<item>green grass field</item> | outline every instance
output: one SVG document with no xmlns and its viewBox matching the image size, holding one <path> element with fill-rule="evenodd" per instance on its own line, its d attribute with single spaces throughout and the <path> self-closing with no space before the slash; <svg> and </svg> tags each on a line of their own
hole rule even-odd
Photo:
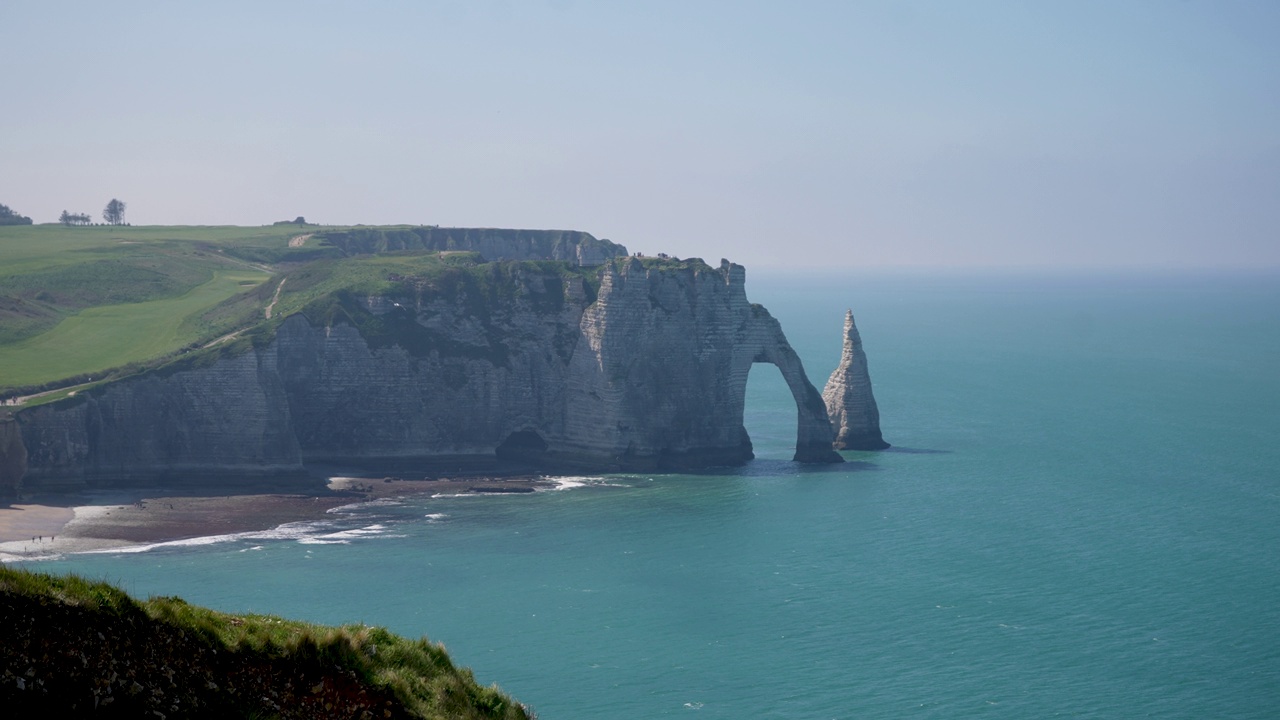
<svg viewBox="0 0 1280 720">
<path fill-rule="evenodd" d="M 287 226 L 247 227 L 231 226 L 146 226 L 136 227 L 114 226 L 66 227 L 59 225 L 46 224 L 22 226 L 0 226 L 0 277 L 24 274 L 52 267 L 83 262 L 89 255 L 132 251 L 138 246 L 157 246 L 181 244 L 191 247 L 207 245 L 233 252 L 240 251 L 285 250 L 291 237 L 330 228 Z"/>
<path fill-rule="evenodd" d="M 214 272 L 214 278 L 178 297 L 88 308 L 66 318 L 49 330 L 19 342 L 0 346 L 0 384 L 13 387 L 35 385 L 65 377 L 101 371 L 166 355 L 205 338 L 204 333 L 194 330 L 188 318 L 262 282 L 269 277 L 267 273 L 245 269 Z"/>
<path fill-rule="evenodd" d="M 275 271 L 266 261 L 304 260 L 316 254 L 316 247 L 289 248 L 289 239 L 317 228 L 295 226 L 241 227 L 67 227 L 58 225 L 0 226 L 0 391 L 39 385 L 163 357 L 236 328 L 202 317 L 208 310 L 236 295 L 251 292 Z M 248 315 L 233 320 L 244 322 Z"/>
</svg>

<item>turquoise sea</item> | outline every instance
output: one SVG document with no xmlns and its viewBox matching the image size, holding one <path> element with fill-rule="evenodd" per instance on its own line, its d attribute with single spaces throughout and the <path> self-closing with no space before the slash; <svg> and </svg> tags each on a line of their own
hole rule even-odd
<svg viewBox="0 0 1280 720">
<path fill-rule="evenodd" d="M 135 594 L 175 594 L 218 609 L 269 613 L 328 623 L 365 622 L 440 641 L 485 684 L 497 682 L 547 720 L 683 718 L 1267 718 L 1280 716 L 1280 278 L 1273 275 L 895 275 L 805 278 L 749 273 L 748 295 L 777 315 L 818 388 L 838 361 L 843 310 L 852 306 L 865 342 L 890 452 L 849 454 L 843 467 L 803 467 L 789 463 L 796 415 L 778 371 L 760 364 L 752 372 L 746 421 L 759 459 L 743 468 L 693 475 L 598 477 L 562 482 L 563 489 L 532 495 L 428 498 L 347 508 L 325 526 L 293 526 L 247 538 L 157 547 L 145 552 L 80 555 L 36 565 L 118 581 Z"/>
</svg>

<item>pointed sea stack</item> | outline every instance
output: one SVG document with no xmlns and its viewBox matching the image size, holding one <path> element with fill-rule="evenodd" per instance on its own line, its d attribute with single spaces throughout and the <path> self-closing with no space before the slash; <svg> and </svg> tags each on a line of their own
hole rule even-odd
<svg viewBox="0 0 1280 720">
<path fill-rule="evenodd" d="M 847 310 L 844 325 L 844 345 L 840 364 L 830 377 L 824 389 L 823 396 L 836 436 L 833 446 L 837 449 L 864 450 L 881 450 L 891 446 L 882 439 L 879 423 L 879 412 L 874 398 L 865 355 L 859 333 L 854 322 L 852 311 Z"/>
</svg>

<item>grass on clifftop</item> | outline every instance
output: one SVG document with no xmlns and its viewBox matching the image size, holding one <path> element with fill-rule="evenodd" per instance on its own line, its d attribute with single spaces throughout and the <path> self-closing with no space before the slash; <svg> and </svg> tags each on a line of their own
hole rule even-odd
<svg viewBox="0 0 1280 720">
<path fill-rule="evenodd" d="M 0 227 L 0 389 L 33 386 L 158 357 L 211 337 L 219 329 L 188 322 L 188 318 L 266 280 L 273 270 L 252 260 L 253 256 L 273 253 L 284 259 L 318 248 L 289 248 L 289 240 L 301 232 L 297 226 L 256 228 L 216 227 L 75 227 L 42 225 Z"/>
<path fill-rule="evenodd" d="M 323 717 L 330 706 L 385 696 L 393 699 L 386 717 L 522 720 L 531 716 L 524 707 L 494 687 L 481 687 L 467 668 L 456 668 L 442 647 L 425 639 L 409 640 L 381 628 L 358 625 L 328 627 L 262 615 L 236 615 L 217 612 L 169 596 L 137 601 L 114 586 L 73 576 L 54 576 L 0 566 L 0 608 L 15 615 L 0 627 L 0 655 L 4 677 L 0 682 L 0 705 L 24 704 L 25 709 L 64 709 L 82 695 L 96 704 L 107 696 L 121 701 L 115 709 L 144 708 L 179 697 L 204 708 L 233 708 L 233 712 L 252 717 L 309 717 L 308 703 Z M 132 658 L 134 663 L 159 667 L 114 668 L 119 658 Z M 111 658 L 112 670 L 88 661 L 89 656 Z M 19 619 L 31 623 L 13 628 Z M 154 693 L 153 686 L 170 688 Z"/>
<path fill-rule="evenodd" d="M 549 261 L 485 263 L 475 252 L 402 251 L 349 256 L 324 238 L 336 228 L 292 225 L 260 227 L 147 227 L 38 225 L 0 227 L 0 397 L 22 396 L 63 388 L 63 393 L 26 400 L 25 406 L 49 402 L 86 383 L 117 379 L 175 362 L 182 366 L 198 365 L 216 354 L 238 353 L 269 338 L 283 317 L 303 312 L 314 322 L 340 321 L 356 298 L 373 295 L 406 298 L 432 296 L 458 297 L 468 309 L 483 313 L 520 294 L 540 306 L 563 302 L 563 280 L 577 274 L 590 300 L 598 287 L 598 270 Z M 358 228 L 362 232 L 408 232 L 411 228 Z"/>
<path fill-rule="evenodd" d="M 210 279 L 179 296 L 147 301 L 90 307 L 67 317 L 47 331 L 14 343 L 0 345 L 0 367 L 4 368 L 3 384 L 14 386 L 36 385 L 54 379 L 82 374 L 91 374 L 164 355 L 200 339 L 201 329 L 187 326 L 185 319 L 231 296 L 258 285 L 266 279 L 266 273 L 247 270 L 215 270 Z"/>
</svg>

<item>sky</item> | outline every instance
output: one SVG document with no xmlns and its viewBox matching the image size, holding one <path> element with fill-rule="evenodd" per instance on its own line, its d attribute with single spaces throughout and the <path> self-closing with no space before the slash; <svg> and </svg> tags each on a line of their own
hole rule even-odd
<svg viewBox="0 0 1280 720">
<path fill-rule="evenodd" d="M 311 222 L 576 229 L 641 250 L 770 268 L 1036 268 L 1275 269 L 1280 260 L 1280 1 L 1088 0 L 922 2 L 538 1 L 80 2 L 5 0 L 1 5 L 0 202 L 40 222 L 54 222 L 62 210 L 99 215 L 110 198 L 125 200 L 132 224 L 262 224 L 303 215 Z"/>
</svg>

